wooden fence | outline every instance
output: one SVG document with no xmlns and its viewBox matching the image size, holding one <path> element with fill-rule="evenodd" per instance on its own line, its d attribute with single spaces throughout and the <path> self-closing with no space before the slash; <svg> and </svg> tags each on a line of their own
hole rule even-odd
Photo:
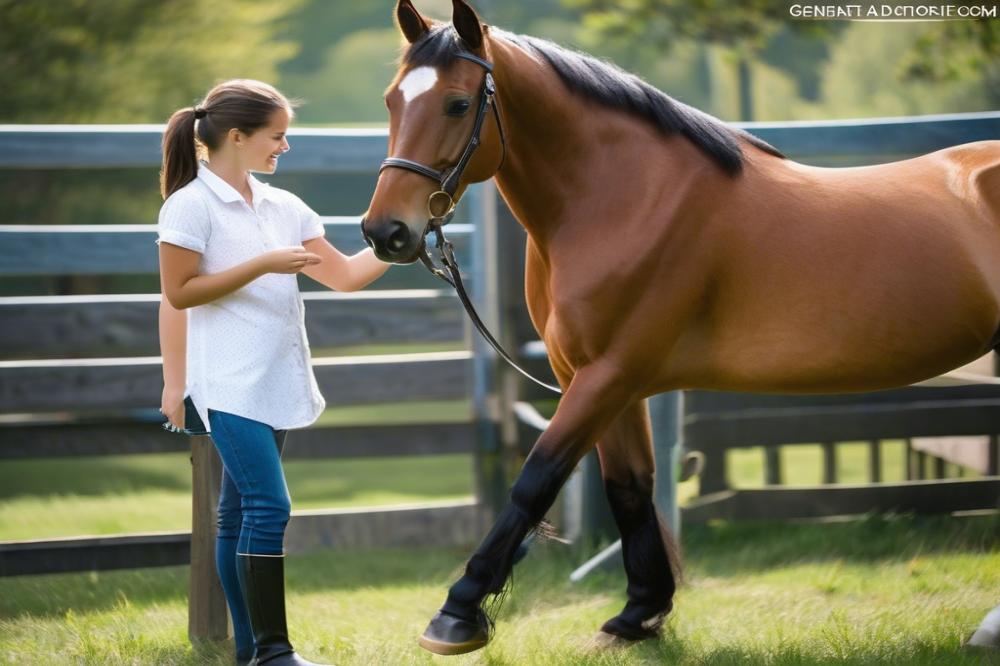
<svg viewBox="0 0 1000 666">
<path fill-rule="evenodd" d="M 206 438 L 183 441 L 134 416 L 158 405 L 161 383 L 155 326 L 158 294 L 3 297 L 0 306 L 0 458 L 168 451 L 191 446 L 194 484 L 194 532 L 0 544 L 0 575 L 192 563 L 191 636 L 198 638 L 225 635 L 224 605 L 211 564 L 212 517 L 219 476 L 218 460 Z M 364 343 L 456 342 L 457 351 L 366 357 L 322 356 L 314 360 L 320 387 L 331 404 L 378 404 L 392 401 L 473 399 L 469 418 L 458 422 L 313 428 L 294 433 L 289 456 L 408 455 L 471 451 L 475 459 L 476 501 L 365 512 L 331 511 L 296 513 L 288 530 L 289 550 L 332 545 L 374 546 L 472 542 L 505 494 L 508 481 L 538 431 L 512 409 L 516 403 L 543 397 L 498 362 L 469 331 L 455 298 L 417 267 L 393 269 L 370 290 L 359 294 L 307 293 L 307 325 L 314 350 Z M 732 447 L 950 434 L 1000 433 L 1000 391 L 991 386 L 930 393 L 915 389 L 849 398 L 797 398 L 688 393 L 682 419 L 666 419 L 656 438 L 670 445 L 657 458 L 674 461 L 678 444 L 707 453 L 702 498 L 684 512 L 685 520 L 831 514 L 889 508 L 946 509 L 956 506 L 996 506 L 997 479 L 924 483 L 915 490 L 822 488 L 733 491 L 727 485 L 723 452 Z M 498 203 L 491 184 L 472 188 L 452 229 L 482 317 L 505 345 L 542 373 L 547 369 L 523 307 L 523 232 Z M 862 164 L 901 158 L 968 141 L 1000 137 L 1000 112 L 957 116 L 848 123 L 755 123 L 748 128 L 800 161 L 829 165 Z M 35 275 L 130 275 L 156 272 L 155 231 L 151 224 L 82 226 L 0 225 L 0 277 Z M 0 126 L 0 169 L 148 168 L 159 161 L 160 126 L 79 128 Z M 293 130 L 296 149 L 283 159 L 282 171 L 372 177 L 387 148 L 385 131 Z M 594 463 L 588 461 L 571 495 L 589 497 L 586 523 L 597 524 L 603 501 Z M 346 252 L 361 247 L 356 217 L 328 217 L 327 236 Z M 768 454 L 770 480 L 781 479 L 773 453 Z M 673 488 L 669 466 L 660 486 Z M 991 468 L 996 473 L 996 439 Z"/>
</svg>

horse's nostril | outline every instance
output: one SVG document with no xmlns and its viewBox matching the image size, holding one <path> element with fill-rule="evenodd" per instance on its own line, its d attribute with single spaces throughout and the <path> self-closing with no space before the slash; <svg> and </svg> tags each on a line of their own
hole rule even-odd
<svg viewBox="0 0 1000 666">
<path fill-rule="evenodd" d="M 404 223 L 397 221 L 392 222 L 394 229 L 387 239 L 386 244 L 387 249 L 392 252 L 398 252 L 407 246 L 409 238 L 409 231 Z"/>
</svg>

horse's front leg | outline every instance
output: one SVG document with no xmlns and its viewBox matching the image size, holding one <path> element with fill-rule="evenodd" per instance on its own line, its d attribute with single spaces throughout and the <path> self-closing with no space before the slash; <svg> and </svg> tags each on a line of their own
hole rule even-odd
<svg viewBox="0 0 1000 666">
<path fill-rule="evenodd" d="M 490 595 L 501 595 L 510 574 L 514 553 L 525 536 L 537 526 L 553 503 L 559 491 L 583 455 L 592 448 L 600 435 L 634 397 L 621 375 L 613 369 L 595 363 L 579 370 L 575 375 L 547 429 L 537 441 L 510 491 L 509 500 L 490 531 L 468 562 L 463 576 L 450 588 L 446 602 L 430 623 L 420 640 L 421 647 L 439 654 L 460 654 L 484 647 L 490 638 L 494 618 L 483 609 L 483 601 Z"/>
</svg>

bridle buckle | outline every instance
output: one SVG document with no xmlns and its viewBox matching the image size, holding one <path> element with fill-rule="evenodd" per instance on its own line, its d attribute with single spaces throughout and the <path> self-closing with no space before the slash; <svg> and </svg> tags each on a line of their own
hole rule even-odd
<svg viewBox="0 0 1000 666">
<path fill-rule="evenodd" d="M 437 190 L 430 195 L 427 202 L 428 214 L 429 219 L 433 221 L 440 220 L 445 218 L 454 211 L 456 204 L 451 194 L 443 190 Z"/>
</svg>

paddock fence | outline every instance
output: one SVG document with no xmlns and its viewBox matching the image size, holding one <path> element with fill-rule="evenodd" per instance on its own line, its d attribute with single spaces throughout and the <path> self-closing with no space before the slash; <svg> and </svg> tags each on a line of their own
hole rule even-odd
<svg viewBox="0 0 1000 666">
<path fill-rule="evenodd" d="M 469 501 L 357 511 L 333 510 L 296 512 L 289 527 L 288 548 L 404 546 L 469 543 L 479 537 L 543 423 L 531 403 L 548 398 L 499 362 L 469 328 L 456 298 L 418 267 L 393 268 L 369 290 L 356 294 L 306 292 L 307 322 L 319 384 L 330 405 L 375 405 L 419 401 L 468 401 L 467 417 L 434 422 L 317 426 L 291 434 L 288 455 L 305 457 L 384 456 L 472 453 L 476 496 Z M 1000 388 L 990 385 L 949 389 L 913 389 L 843 399 L 691 393 L 658 399 L 665 414 L 656 424 L 659 500 L 676 513 L 674 463 L 683 449 L 706 453 L 700 498 L 684 509 L 683 520 L 819 516 L 881 509 L 930 510 L 997 506 L 996 433 L 1000 432 Z M 190 635 L 195 639 L 226 636 L 225 604 L 213 572 L 212 545 L 220 465 L 208 438 L 183 438 L 160 431 L 155 413 L 162 385 L 156 322 L 158 293 L 90 294 L 69 291 L 60 295 L 0 296 L 0 459 L 191 450 L 193 483 L 193 531 L 0 543 L 0 576 L 191 564 Z M 975 479 L 916 482 L 913 491 L 888 486 L 729 489 L 724 452 L 736 447 L 765 446 L 769 482 L 782 480 L 777 446 L 822 441 L 835 459 L 836 441 L 974 434 L 992 436 L 983 475 Z M 498 199 L 491 183 L 471 187 L 450 227 L 479 312 L 504 345 L 538 373 L 549 372 L 523 304 L 523 231 Z M 969 141 L 1000 137 L 1000 112 L 924 118 L 825 123 L 755 123 L 746 127 L 801 162 L 840 166 L 898 159 Z M 0 279 L 61 275 L 85 283 L 91 276 L 151 276 L 157 272 L 154 220 L 136 224 L 0 224 Z M 0 171 L 148 169 L 158 166 L 161 126 L 0 126 Z M 282 171 L 374 185 L 378 164 L 387 151 L 385 130 L 292 130 L 294 150 L 283 158 Z M 571 484 L 563 520 L 586 531 L 609 523 L 596 465 L 590 458 Z M 362 248 L 357 215 L 325 217 L 327 237 L 345 252 Z M 446 351 L 339 356 L 336 349 L 367 344 L 448 346 Z"/>
</svg>

